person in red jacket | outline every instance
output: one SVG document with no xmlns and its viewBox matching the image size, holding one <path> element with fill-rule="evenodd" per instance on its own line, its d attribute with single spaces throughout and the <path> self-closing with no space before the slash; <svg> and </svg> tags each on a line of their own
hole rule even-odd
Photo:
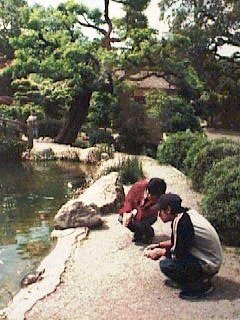
<svg viewBox="0 0 240 320">
<path fill-rule="evenodd" d="M 136 242 L 151 243 L 154 236 L 154 230 L 151 226 L 157 219 L 158 211 L 154 207 L 158 200 L 161 195 L 165 193 L 166 189 L 166 185 L 165 181 L 159 178 L 153 178 L 149 180 L 146 179 L 137 181 L 131 188 L 126 196 L 124 204 L 122 208 L 120 208 L 119 222 L 121 223 L 131 231 L 134 233 L 133 241 Z"/>
</svg>

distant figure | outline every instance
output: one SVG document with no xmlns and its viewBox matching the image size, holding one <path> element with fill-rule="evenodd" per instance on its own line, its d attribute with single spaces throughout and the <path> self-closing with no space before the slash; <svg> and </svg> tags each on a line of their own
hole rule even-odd
<svg viewBox="0 0 240 320">
<path fill-rule="evenodd" d="M 165 193 L 166 189 L 166 185 L 165 181 L 159 178 L 153 178 L 149 180 L 146 179 L 138 181 L 132 186 L 127 195 L 123 206 L 120 210 L 119 221 L 121 223 L 131 231 L 134 233 L 133 242 L 151 243 L 154 236 L 154 230 L 151 226 L 157 219 L 157 215 L 158 211 L 153 209 L 157 202 L 161 194 Z"/>
<path fill-rule="evenodd" d="M 159 215 L 161 219 L 164 223 L 172 221 L 172 229 L 171 240 L 161 242 L 157 244 L 148 246 L 144 254 L 152 260 L 156 260 L 165 255 L 165 259 L 160 260 L 160 269 L 169 279 L 165 279 L 165 285 L 173 287 L 180 287 L 182 291 L 179 296 L 183 299 L 194 299 L 202 297 L 206 295 L 212 291 L 211 278 L 219 271 L 222 261 L 222 250 L 219 238 L 217 232 L 207 219 L 195 211 L 181 206 L 182 199 L 178 195 L 169 193 L 161 196 L 158 203 Z"/>
<path fill-rule="evenodd" d="M 30 114 L 26 121 L 27 122 L 28 134 L 28 135 L 33 137 L 34 138 L 38 138 L 38 121 L 37 116 L 34 109 L 31 109 L 30 112 Z"/>
<path fill-rule="evenodd" d="M 31 109 L 30 112 L 30 114 L 26 121 L 27 122 L 27 126 L 28 142 L 28 147 L 31 149 L 33 146 L 33 140 L 34 138 L 38 138 L 38 123 L 37 116 L 34 109 Z"/>
</svg>

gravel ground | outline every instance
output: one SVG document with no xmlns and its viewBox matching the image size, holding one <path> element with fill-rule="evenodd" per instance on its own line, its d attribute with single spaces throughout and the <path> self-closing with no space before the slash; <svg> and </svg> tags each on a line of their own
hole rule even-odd
<svg viewBox="0 0 240 320">
<path fill-rule="evenodd" d="M 129 231 L 118 223 L 116 214 L 105 216 L 105 226 L 102 230 L 91 231 L 87 239 L 78 243 L 74 253 L 68 263 L 60 285 L 54 292 L 35 304 L 33 308 L 26 315 L 26 319 L 42 320 L 46 319 L 57 320 L 93 320 L 97 319 L 108 320 L 159 320 L 163 319 L 174 320 L 192 320 L 213 319 L 218 320 L 222 319 L 235 320 L 240 319 L 240 256 L 235 254 L 233 249 L 225 248 L 223 265 L 219 274 L 214 280 L 215 291 L 207 298 L 196 301 L 185 301 L 178 298 L 179 291 L 165 287 L 163 283 L 164 277 L 160 272 L 158 261 L 152 261 L 144 257 L 143 253 L 144 247 L 134 245 L 131 241 L 132 236 Z M 168 191 L 179 193 L 183 199 L 183 205 L 197 208 L 197 203 L 199 199 L 199 195 L 192 191 L 185 176 L 177 170 L 169 166 L 158 166 L 155 161 L 145 158 L 144 163 L 144 171 L 148 177 L 157 176 L 164 178 L 168 185 Z M 158 221 L 154 226 L 156 233 L 156 241 L 163 235 L 169 234 L 169 226 Z"/>
</svg>

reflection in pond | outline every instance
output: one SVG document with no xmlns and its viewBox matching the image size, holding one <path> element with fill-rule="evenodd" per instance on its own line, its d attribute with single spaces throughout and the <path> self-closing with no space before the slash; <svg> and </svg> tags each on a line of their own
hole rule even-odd
<svg viewBox="0 0 240 320">
<path fill-rule="evenodd" d="M 50 240 L 49 235 L 51 230 L 49 225 L 47 221 L 42 221 L 40 226 L 28 228 L 30 229 L 26 232 L 22 232 L 22 233 L 17 230 L 16 237 L 16 241 L 17 249 L 18 253 L 22 255 L 22 258 L 29 259 L 40 257 L 41 257 L 46 253 L 48 252 L 50 244 Z"/>
<path fill-rule="evenodd" d="M 28 162 L 20 164 L 1 164 L 0 171 L 0 307 L 3 307 L 15 293 L 19 290 L 21 279 L 28 273 L 36 268 L 42 259 L 49 251 L 53 243 L 49 238 L 52 227 L 53 218 L 59 209 L 68 199 L 72 197 L 73 188 L 81 185 L 85 183 L 86 173 L 91 176 L 94 171 L 93 167 L 71 162 L 45 162 L 33 163 Z"/>
</svg>

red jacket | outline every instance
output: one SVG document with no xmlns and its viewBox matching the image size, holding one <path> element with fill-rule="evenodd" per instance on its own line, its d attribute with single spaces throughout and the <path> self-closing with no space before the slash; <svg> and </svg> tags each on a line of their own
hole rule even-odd
<svg viewBox="0 0 240 320">
<path fill-rule="evenodd" d="M 147 197 L 147 190 L 146 188 L 149 181 L 150 180 L 144 179 L 146 180 L 140 180 L 133 184 L 126 197 L 125 200 L 123 207 L 119 210 L 120 214 L 122 214 L 126 212 L 130 212 L 134 209 L 138 210 L 137 211 L 136 220 L 140 220 L 145 217 L 150 217 L 152 216 L 157 217 L 157 215 L 158 211 L 152 210 L 150 210 L 153 205 L 156 204 L 157 200 L 149 200 Z"/>
</svg>

